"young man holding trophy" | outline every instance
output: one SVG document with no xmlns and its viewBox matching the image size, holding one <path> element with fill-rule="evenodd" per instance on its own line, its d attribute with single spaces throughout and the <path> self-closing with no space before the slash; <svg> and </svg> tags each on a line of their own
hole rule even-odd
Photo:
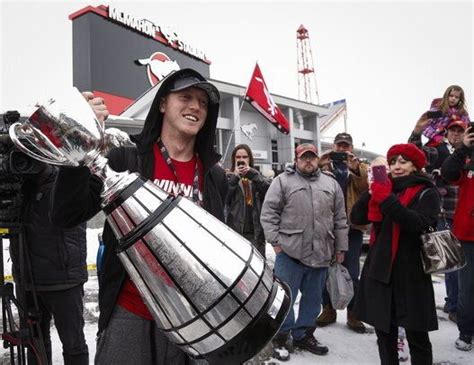
<svg viewBox="0 0 474 365">
<path fill-rule="evenodd" d="M 220 157 L 214 150 L 214 143 L 219 104 L 219 94 L 217 89 L 196 71 L 189 69 L 184 69 L 171 74 L 160 83 L 154 100 L 147 116 L 141 133 L 130 137 L 137 147 L 122 147 L 114 149 L 107 156 L 111 168 L 118 172 L 126 171 L 135 172 L 152 181 L 166 192 L 175 195 L 179 194 L 200 206 L 220 220 L 224 221 L 224 201 L 227 191 L 227 182 L 224 171 L 217 163 Z M 102 270 L 99 276 L 99 304 L 100 312 L 97 348 L 95 363 L 100 364 L 116 364 L 125 362 L 129 364 L 185 364 L 190 362 L 189 357 L 159 331 L 150 312 L 116 254 L 117 240 L 110 226 L 107 222 L 104 227 L 103 238 L 106 246 Z M 73 226 L 92 217 L 101 209 L 100 199 L 103 183 L 85 167 L 77 168 L 61 167 L 55 185 L 52 220 L 60 226 Z M 100 120 L 109 114 L 99 98 L 95 98 L 90 92 L 84 95 Z"/>
</svg>

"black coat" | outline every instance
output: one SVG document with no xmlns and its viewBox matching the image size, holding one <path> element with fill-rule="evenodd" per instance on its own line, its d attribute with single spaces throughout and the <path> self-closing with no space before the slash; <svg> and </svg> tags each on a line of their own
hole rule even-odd
<svg viewBox="0 0 474 365">
<path fill-rule="evenodd" d="M 363 268 L 356 298 L 354 310 L 356 318 L 372 325 L 377 329 L 389 333 L 390 326 L 397 325 L 414 331 L 430 331 L 438 329 L 433 287 L 430 275 L 424 273 L 420 256 L 421 244 L 420 235 L 430 227 L 436 227 L 437 218 L 439 211 L 439 197 L 431 182 L 425 177 L 415 175 L 394 179 L 394 189 L 392 194 L 379 205 L 384 218 L 381 223 L 377 223 L 375 242 L 370 248 Z M 365 224 L 369 223 L 367 215 L 370 196 L 368 192 L 363 194 L 354 206 L 351 217 L 352 222 L 359 224 Z M 400 186 L 409 186 L 414 184 L 423 184 L 427 187 L 418 193 L 407 207 L 402 205 L 395 194 L 401 191 Z M 383 252 L 390 252 L 392 229 L 392 222 L 398 223 L 400 227 L 399 246 L 397 254 L 390 271 L 390 258 L 385 257 Z M 422 196 L 422 192 L 428 189 Z"/>
<path fill-rule="evenodd" d="M 52 191 L 57 169 L 51 166 L 45 166 L 44 170 L 38 175 L 30 177 L 23 185 L 23 203 L 21 220 L 23 224 L 24 241 L 30 262 L 33 282 L 37 290 L 63 290 L 86 282 L 88 277 L 86 260 L 87 256 L 85 223 L 69 228 L 61 228 L 51 223 L 50 218 L 50 196 Z M 10 238 L 13 263 L 13 271 L 16 281 L 20 280 L 24 283 L 29 283 L 20 278 L 18 237 L 14 236 Z"/>
<path fill-rule="evenodd" d="M 53 221 L 62 226 L 67 227 L 92 218 L 100 209 L 100 194 L 102 190 L 102 184 L 97 177 L 91 175 L 87 168 L 73 168 L 61 167 L 56 180 L 52 214 Z M 108 154 L 109 165 L 112 169 L 118 172 L 126 171 L 137 172 L 146 178 L 153 180 L 155 161 L 153 147 L 161 133 L 163 115 L 159 110 L 159 105 L 162 98 L 173 83 L 173 73 L 161 82 L 141 133 L 131 137 L 137 147 L 122 147 L 114 149 Z M 204 171 L 203 198 L 203 208 L 220 220 L 224 222 L 224 204 L 227 191 L 227 182 L 224 170 L 217 163 L 220 157 L 214 150 L 214 143 L 218 112 L 218 104 L 209 104 L 207 119 L 203 127 L 199 132 L 196 138 L 195 150 L 202 162 Z M 99 277 L 99 333 L 105 328 L 110 318 L 122 286 L 127 276 L 126 272 L 116 253 L 117 241 L 108 223 L 104 225 L 103 238 L 105 249 L 101 273 Z"/>
<path fill-rule="evenodd" d="M 240 234 L 244 234 L 244 227 L 246 218 L 245 215 L 246 210 L 245 207 L 244 194 L 240 177 L 232 173 L 227 174 L 229 188 L 226 200 L 226 224 Z M 258 248 L 265 244 L 265 236 L 260 221 L 261 208 L 267 191 L 272 181 L 266 178 L 258 171 L 251 168 L 245 177 L 251 180 L 252 184 L 251 183 L 253 201 L 252 218 L 254 238 L 252 242 Z"/>
</svg>

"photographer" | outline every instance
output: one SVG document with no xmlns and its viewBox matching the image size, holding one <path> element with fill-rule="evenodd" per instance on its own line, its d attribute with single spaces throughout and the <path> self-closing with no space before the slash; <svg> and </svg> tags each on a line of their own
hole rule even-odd
<svg viewBox="0 0 474 365">
<path fill-rule="evenodd" d="M 39 307 L 39 322 L 45 347 L 48 363 L 52 364 L 52 355 L 50 331 L 51 319 L 54 318 L 54 322 L 63 347 L 63 354 L 64 364 L 79 365 L 88 365 L 88 350 L 83 331 L 84 326 L 83 311 L 83 285 L 87 280 L 86 255 L 86 229 L 85 224 L 68 229 L 62 229 L 52 224 L 49 217 L 50 209 L 49 200 L 57 171 L 56 167 L 40 163 L 35 161 L 41 171 L 37 174 L 27 176 L 22 186 L 23 202 L 20 220 L 23 224 L 23 251 L 20 247 L 20 239 L 18 235 L 10 237 L 10 248 L 13 265 L 12 269 L 16 285 L 25 290 L 25 303 L 21 303 L 26 310 L 30 311 L 36 299 Z M 21 251 L 27 256 L 30 263 L 31 275 L 20 276 L 25 271 L 20 268 L 20 262 L 25 262 L 25 258 L 20 256 Z M 34 364 L 38 363 L 36 356 L 37 349 L 28 347 L 28 364 Z"/>
<path fill-rule="evenodd" d="M 444 162 L 442 166 L 441 172 L 443 179 L 459 186 L 459 197 L 454 216 L 452 229 L 455 236 L 461 241 L 466 259 L 466 266 L 458 271 L 459 281 L 459 291 L 457 311 L 457 323 L 459 331 L 459 337 L 455 342 L 456 348 L 463 351 L 468 351 L 472 349 L 472 337 L 474 334 L 474 263 L 474 157 L 474 123 L 471 122 L 463 138 L 463 144 L 461 148 L 455 150 Z"/>
<path fill-rule="evenodd" d="M 455 184 L 448 184 L 441 176 L 441 167 L 444 161 L 457 149 L 463 147 L 463 139 L 467 125 L 463 120 L 459 119 L 454 120 L 446 127 L 443 140 L 435 147 L 422 146 L 421 133 L 422 127 L 427 122 L 421 117 L 417 122 L 410 137 L 408 142 L 414 144 L 418 147 L 423 149 L 429 161 L 425 171 L 430 173 L 441 197 L 442 205 L 442 209 L 438 223 L 438 229 L 442 230 L 447 228 L 451 229 L 453 224 L 454 211 L 458 201 L 458 197 L 459 187 Z M 443 311 L 447 313 L 450 320 L 456 323 L 457 319 L 458 287 L 458 271 L 445 273 L 446 296 Z"/>
<path fill-rule="evenodd" d="M 265 239 L 262 227 L 260 223 L 260 218 L 261 208 L 266 192 L 271 184 L 271 180 L 264 177 L 259 171 L 254 168 L 254 161 L 252 152 L 249 146 L 245 144 L 240 144 L 233 149 L 232 156 L 232 164 L 231 169 L 227 174 L 229 186 L 226 202 L 226 208 L 227 214 L 226 221 L 227 225 L 242 235 L 251 242 L 265 258 Z"/>
<path fill-rule="evenodd" d="M 349 217 L 353 206 L 363 192 L 368 191 L 368 166 L 360 161 L 353 153 L 353 140 L 351 135 L 347 133 L 340 133 L 336 135 L 333 145 L 332 151 L 322 155 L 318 166 L 324 171 L 328 171 L 332 173 L 342 189 L 344 195 L 347 217 Z M 360 263 L 360 256 L 363 239 L 363 233 L 367 226 L 350 224 L 349 235 L 348 233 L 349 245 L 343 264 L 348 270 L 352 279 L 354 287 L 354 298 L 356 293 L 359 281 Z M 322 327 L 330 324 L 336 322 L 337 311 L 332 307 L 327 289 L 325 289 L 323 295 L 323 310 L 317 319 L 317 325 Z M 352 330 L 358 333 L 365 333 L 366 329 L 363 323 L 354 317 L 352 311 L 354 300 L 349 303 L 347 310 L 347 326 Z"/>
</svg>

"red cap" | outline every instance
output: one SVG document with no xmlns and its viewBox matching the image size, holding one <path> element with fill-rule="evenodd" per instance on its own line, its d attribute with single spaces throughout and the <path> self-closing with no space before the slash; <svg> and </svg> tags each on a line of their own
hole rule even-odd
<svg viewBox="0 0 474 365">
<path fill-rule="evenodd" d="M 305 143 L 298 145 L 295 150 L 295 155 L 297 158 L 301 157 L 304 153 L 309 152 L 311 152 L 318 156 L 318 152 L 316 147 L 312 144 L 308 143 Z"/>
<path fill-rule="evenodd" d="M 457 126 L 461 128 L 465 131 L 467 129 L 467 125 L 461 120 L 454 120 L 447 126 L 447 130 L 448 129 L 454 126 Z"/>
</svg>

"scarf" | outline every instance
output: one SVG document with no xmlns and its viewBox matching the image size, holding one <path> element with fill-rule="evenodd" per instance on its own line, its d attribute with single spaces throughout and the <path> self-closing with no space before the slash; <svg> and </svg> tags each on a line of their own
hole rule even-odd
<svg viewBox="0 0 474 365">
<path fill-rule="evenodd" d="M 388 281 L 393 264 L 398 252 L 400 233 L 400 225 L 390 220 L 387 216 L 383 216 L 380 210 L 380 206 L 377 206 L 378 212 L 382 218 L 373 221 L 371 234 L 370 245 L 375 247 L 370 248 L 374 250 L 375 260 L 376 262 L 372 275 L 384 282 Z M 428 178 L 424 176 L 416 174 L 392 179 L 392 193 L 395 194 L 399 203 L 405 207 L 409 206 L 413 202 L 420 192 L 428 186 L 432 186 Z M 384 242 L 376 242 L 376 237 L 380 234 L 382 223 L 387 223 L 391 228 L 391 241 L 389 245 L 385 245 Z M 390 252 L 386 251 L 390 246 Z M 369 201 L 369 211 L 371 206 Z M 372 209 L 376 209 L 373 205 Z M 389 269 L 387 273 L 386 268 Z"/>
<path fill-rule="evenodd" d="M 253 206 L 253 198 L 251 184 L 250 180 L 247 178 L 243 177 L 241 180 L 244 194 L 244 200 L 247 206 Z"/>
</svg>

